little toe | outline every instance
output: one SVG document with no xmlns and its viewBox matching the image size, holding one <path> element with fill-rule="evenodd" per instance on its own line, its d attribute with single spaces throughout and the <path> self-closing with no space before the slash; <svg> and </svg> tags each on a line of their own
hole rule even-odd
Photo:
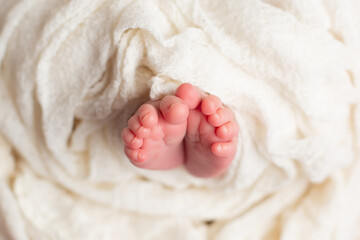
<svg viewBox="0 0 360 240">
<path fill-rule="evenodd" d="M 142 149 L 138 149 L 134 150 L 129 148 L 125 148 L 125 153 L 126 155 L 131 161 L 135 166 L 140 165 L 146 162 L 147 156 L 147 155 L 146 151 Z"/>
<path fill-rule="evenodd" d="M 209 116 L 208 117 L 208 122 L 212 125 L 216 127 L 220 126 L 232 120 L 233 119 L 233 115 L 232 111 L 227 108 L 219 108 L 215 113 Z"/>
<path fill-rule="evenodd" d="M 227 142 L 219 142 L 212 144 L 211 149 L 212 153 L 216 156 L 218 157 L 229 158 L 234 156 L 236 151 L 236 143 L 233 139 L 233 141 Z"/>
<path fill-rule="evenodd" d="M 122 138 L 126 146 L 131 149 L 137 149 L 141 147 L 143 143 L 143 139 L 141 138 L 136 137 L 131 131 L 129 128 L 125 128 L 122 132 Z"/>
<path fill-rule="evenodd" d="M 201 94 L 199 90 L 194 86 L 189 83 L 182 83 L 177 89 L 175 93 L 175 95 L 183 100 L 190 110 L 194 109 L 200 104 L 201 100 Z"/>
<path fill-rule="evenodd" d="M 230 140 L 236 136 L 237 136 L 238 132 L 238 125 L 234 122 L 231 121 L 221 126 L 216 128 L 215 132 L 217 137 L 224 140 Z"/>
<path fill-rule="evenodd" d="M 185 122 L 189 114 L 189 109 L 187 105 L 185 104 L 183 100 L 175 96 L 167 96 L 161 100 L 160 105 L 160 110 L 163 116 L 166 121 L 172 124 L 180 124 Z"/>
<path fill-rule="evenodd" d="M 143 126 L 147 128 L 153 128 L 158 122 L 158 115 L 157 111 L 152 104 L 144 104 L 138 109 L 138 113 L 140 122 L 142 125 Z"/>
<path fill-rule="evenodd" d="M 221 101 L 217 96 L 213 95 L 208 95 L 202 100 L 201 107 L 202 112 L 206 115 L 210 115 L 216 113 L 217 110 L 222 106 L 222 102 Z"/>
</svg>

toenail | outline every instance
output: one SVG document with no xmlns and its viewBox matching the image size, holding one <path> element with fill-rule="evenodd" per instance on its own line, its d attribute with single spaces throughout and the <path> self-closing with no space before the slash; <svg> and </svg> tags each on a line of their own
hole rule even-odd
<svg viewBox="0 0 360 240">
<path fill-rule="evenodd" d="M 228 133 L 229 131 L 228 126 L 223 126 L 223 129 L 224 133 Z"/>
<path fill-rule="evenodd" d="M 145 121 L 150 115 L 150 113 L 148 113 L 142 117 L 142 121 Z"/>
<path fill-rule="evenodd" d="M 143 161 L 143 156 L 139 151 L 138 153 L 137 160 L 141 162 Z"/>
<path fill-rule="evenodd" d="M 209 105 L 211 108 L 215 108 L 215 104 L 213 102 L 209 101 Z"/>
<path fill-rule="evenodd" d="M 222 147 L 221 144 L 218 144 L 217 148 L 218 152 L 221 152 L 222 151 Z"/>
<path fill-rule="evenodd" d="M 134 137 L 131 142 L 131 143 L 135 143 L 137 139 L 138 138 Z"/>
<path fill-rule="evenodd" d="M 140 126 L 137 131 L 140 133 L 144 130 L 143 126 Z"/>
<path fill-rule="evenodd" d="M 176 103 L 171 104 L 169 108 L 170 109 L 174 107 L 175 105 L 179 105 L 181 103 L 177 102 L 174 102 Z"/>
</svg>

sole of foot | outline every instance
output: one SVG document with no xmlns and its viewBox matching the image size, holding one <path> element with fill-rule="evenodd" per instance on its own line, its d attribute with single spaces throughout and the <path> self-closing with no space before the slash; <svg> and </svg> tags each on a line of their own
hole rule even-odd
<svg viewBox="0 0 360 240">
<path fill-rule="evenodd" d="M 230 165 L 235 155 L 238 137 L 238 126 L 235 121 L 234 116 L 231 110 L 224 106 L 220 99 L 213 95 L 209 95 L 205 94 L 200 90 L 191 84 L 185 83 L 178 88 L 175 95 L 184 100 L 190 109 L 187 124 L 187 131 L 184 139 L 185 151 L 185 168 L 193 175 L 199 177 L 215 177 L 220 175 L 226 171 Z"/>
</svg>

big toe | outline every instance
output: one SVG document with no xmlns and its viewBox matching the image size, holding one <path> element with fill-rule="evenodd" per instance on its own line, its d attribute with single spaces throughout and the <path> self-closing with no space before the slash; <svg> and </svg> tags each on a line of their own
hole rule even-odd
<svg viewBox="0 0 360 240">
<path fill-rule="evenodd" d="M 175 96 L 167 96 L 161 100 L 160 105 L 160 110 L 163 116 L 166 121 L 172 124 L 180 124 L 186 121 L 189 114 L 189 109 L 188 107 L 183 100 Z"/>
<path fill-rule="evenodd" d="M 175 95 L 183 100 L 188 107 L 190 109 L 194 109 L 200 104 L 201 100 L 201 92 L 196 87 L 189 83 L 182 83 L 177 89 L 175 93 Z"/>
</svg>

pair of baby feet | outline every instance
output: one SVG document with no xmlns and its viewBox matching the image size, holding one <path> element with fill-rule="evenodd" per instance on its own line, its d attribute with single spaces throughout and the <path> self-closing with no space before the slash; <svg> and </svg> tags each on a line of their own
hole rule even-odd
<svg viewBox="0 0 360 240">
<path fill-rule="evenodd" d="M 178 87 L 174 95 L 167 96 L 160 100 L 154 101 L 150 101 L 140 106 L 136 113 L 128 120 L 128 126 L 122 132 L 122 138 L 125 144 L 124 151 L 127 156 L 133 165 L 141 168 L 159 170 L 172 169 L 184 165 L 188 172 L 197 177 L 214 177 L 219 175 L 226 171 L 233 159 L 236 151 L 238 128 L 232 113 L 228 108 L 224 107 L 220 99 L 213 95 L 207 95 L 194 86 L 188 83 L 184 83 Z"/>
</svg>

